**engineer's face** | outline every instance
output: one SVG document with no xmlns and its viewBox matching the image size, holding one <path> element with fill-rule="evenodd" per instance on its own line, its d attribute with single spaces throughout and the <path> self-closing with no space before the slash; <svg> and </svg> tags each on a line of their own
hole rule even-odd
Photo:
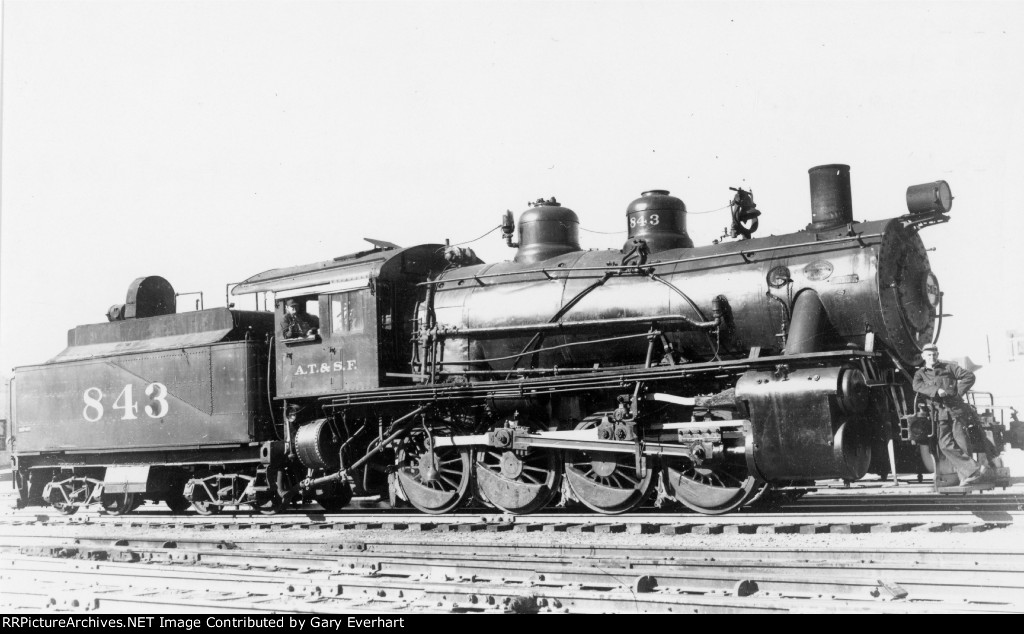
<svg viewBox="0 0 1024 634">
<path fill-rule="evenodd" d="M 938 352 L 933 350 L 923 351 L 922 356 L 926 367 L 930 368 L 933 367 L 938 358 Z"/>
</svg>

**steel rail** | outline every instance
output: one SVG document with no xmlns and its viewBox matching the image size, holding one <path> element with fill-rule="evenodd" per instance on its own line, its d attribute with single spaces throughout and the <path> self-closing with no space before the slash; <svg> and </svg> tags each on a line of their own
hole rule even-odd
<svg viewBox="0 0 1024 634">
<path fill-rule="evenodd" d="M 369 569 L 380 569 L 374 562 L 410 563 L 415 566 L 434 566 L 442 562 L 460 562 L 464 565 L 523 567 L 550 566 L 572 566 L 594 562 L 609 566 L 620 565 L 631 569 L 639 567 L 680 567 L 711 568 L 732 567 L 778 569 L 828 568 L 832 570 L 883 569 L 943 570 L 990 575 L 1012 575 L 1024 586 L 1024 552 L 935 549 L 874 549 L 862 548 L 843 551 L 837 558 L 832 551 L 796 548 L 748 550 L 729 550 L 731 557 L 709 557 L 707 549 L 646 546 L 648 556 L 638 557 L 628 549 L 597 554 L 591 546 L 540 545 L 526 553 L 477 552 L 467 543 L 462 551 L 437 552 L 436 540 L 410 541 L 246 541 L 235 539 L 176 538 L 171 540 L 144 536 L 114 536 L 42 536 L 14 541 L 9 537 L 0 537 L 0 548 L 9 553 L 35 548 L 69 548 L 82 551 L 101 550 L 117 553 L 164 554 L 169 561 L 226 557 L 225 563 L 254 556 L 281 561 L 312 561 L 322 559 L 336 568 L 338 561 L 367 561 Z M 929 562 L 920 561 L 923 555 L 933 556 Z M 341 567 L 354 568 L 350 563 Z"/>
<path fill-rule="evenodd" d="M 16 570 L 0 569 L 0 587 L 5 595 L 20 594 L 27 597 L 43 598 L 49 607 L 60 609 L 121 611 L 120 606 L 148 606 L 152 608 L 164 608 L 163 612 L 180 612 L 183 605 L 188 612 L 336 613 L 341 607 L 347 613 L 379 614 L 386 605 L 379 605 L 375 608 L 359 607 L 366 602 L 365 597 L 344 598 L 332 597 L 334 606 L 318 606 L 312 597 L 288 591 L 288 585 L 297 586 L 295 578 L 259 571 L 249 573 L 211 574 L 215 571 L 200 571 L 191 566 L 186 570 L 180 565 L 135 567 L 129 570 L 119 570 L 114 566 L 98 564 L 91 570 L 67 570 L 66 561 L 32 557 L 9 560 L 18 565 Z M 32 583 L 10 583 L 29 576 Z M 67 587 L 76 582 L 83 585 Z M 111 585 L 118 582 L 125 585 Z"/>
<path fill-rule="evenodd" d="M 761 591 L 858 596 L 862 598 L 878 588 L 878 578 L 912 591 L 915 599 L 940 600 L 983 600 L 995 603 L 1020 603 L 1024 594 L 1024 568 L 1010 568 L 986 561 L 978 565 L 922 565 L 908 559 L 898 564 L 879 564 L 863 560 L 854 562 L 802 561 L 691 561 L 676 559 L 650 560 L 560 557 L 447 556 L 424 553 L 379 555 L 312 547 L 307 550 L 279 550 L 257 549 L 239 550 L 181 549 L 179 543 L 175 549 L 145 548 L 106 548 L 113 554 L 132 554 L 148 565 L 164 563 L 193 563 L 193 573 L 176 570 L 174 577 L 199 581 L 231 579 L 255 558 L 263 568 L 305 570 L 301 581 L 306 584 L 317 571 L 331 575 L 331 581 L 338 582 L 338 575 L 371 575 L 377 577 L 409 577 L 432 574 L 439 569 L 450 575 L 470 576 L 506 584 L 512 582 L 542 582 L 611 587 L 640 576 L 653 576 L 662 588 L 684 588 L 689 592 L 731 589 L 739 579 L 756 582 Z M 138 576 L 166 577 L 148 570 Z M 33 555 L 22 555 L 28 562 Z"/>
<path fill-rule="evenodd" d="M 237 585 L 235 593 L 198 601 L 194 591 L 187 596 L 189 609 L 213 608 L 217 611 L 235 608 L 227 600 L 242 601 L 242 607 L 254 606 L 281 612 L 347 612 L 352 599 L 330 593 L 342 590 L 355 594 L 364 603 L 393 613 L 431 611 L 462 612 L 510 611 L 546 611 L 596 613 L 617 612 L 650 612 L 743 613 L 832 612 L 937 613 L 1020 613 L 1020 607 L 987 604 L 894 602 L 874 599 L 845 600 L 819 594 L 802 596 L 748 595 L 739 590 L 733 593 L 717 592 L 691 594 L 684 589 L 633 588 L 618 585 L 611 589 L 566 587 L 554 584 L 535 584 L 524 589 L 465 580 L 446 582 L 406 582 L 378 579 L 361 582 L 349 580 L 347 585 L 324 583 L 293 583 L 286 586 L 294 591 L 275 603 L 270 596 L 248 596 L 243 594 L 244 586 Z M 107 605 L 181 606 L 182 599 L 115 595 L 111 586 L 90 596 L 88 589 L 78 589 L 94 609 L 103 609 Z M 59 572 L 37 571 L 34 583 L 48 583 L 59 591 L 61 581 L 67 582 Z M 128 574 L 107 578 L 136 585 L 139 578 Z M 504 607 L 521 598 L 527 609 L 517 610 Z M 393 597 L 404 598 L 399 604 Z M 411 594 L 418 601 L 408 601 Z"/>
<path fill-rule="evenodd" d="M 945 523 L 985 523 L 1024 524 L 1024 515 L 1019 498 L 1008 500 L 979 500 L 957 503 L 958 508 L 951 508 L 948 502 L 911 501 L 895 498 L 888 504 L 869 501 L 852 504 L 840 502 L 817 504 L 801 501 L 766 510 L 743 510 L 724 516 L 708 516 L 677 511 L 638 511 L 616 516 L 580 513 L 570 510 L 559 512 L 553 510 L 522 516 L 510 516 L 485 508 L 467 509 L 445 516 L 426 515 L 405 509 L 380 509 L 352 508 L 330 513 L 318 510 L 295 511 L 268 517 L 246 509 L 213 516 L 177 516 L 164 511 L 135 513 L 124 516 L 107 516 L 95 511 L 86 511 L 70 517 L 62 515 L 51 509 L 0 517 L 0 526 L 36 525 L 75 526 L 81 527 L 115 525 L 144 527 L 162 524 L 171 527 L 218 527 L 239 523 L 255 526 L 349 524 L 356 522 L 436 524 L 485 523 L 513 522 L 518 525 L 541 525 L 550 523 L 652 525 L 684 524 L 721 526 L 781 523 L 880 524 L 940 522 Z"/>
<path fill-rule="evenodd" d="M 312 580 L 308 573 L 292 583 L 334 585 L 338 594 L 372 590 L 374 594 L 423 591 L 422 583 L 410 585 L 395 578 L 421 575 L 442 565 L 448 574 L 470 574 L 473 580 L 472 595 L 507 593 L 510 581 L 531 580 L 533 588 L 546 595 L 557 594 L 559 589 L 582 583 L 597 591 L 611 591 L 634 580 L 654 580 L 660 592 L 710 593 L 744 586 L 762 593 L 793 593 L 802 597 L 819 597 L 832 592 L 825 603 L 836 600 L 836 594 L 866 597 L 872 592 L 879 592 L 879 577 L 914 594 L 914 598 L 935 601 L 947 597 L 985 602 L 983 610 L 1020 612 L 1024 606 L 1012 604 L 1024 587 L 1024 569 L 1012 570 L 944 565 L 925 567 L 915 559 L 904 559 L 899 568 L 863 561 L 831 562 L 730 561 L 726 564 L 707 558 L 688 562 L 677 559 L 657 565 L 652 562 L 634 561 L 614 569 L 603 559 L 597 569 L 575 566 L 579 557 L 566 558 L 562 549 L 552 549 L 559 561 L 538 560 L 536 551 L 527 559 L 497 555 L 488 562 L 482 557 L 449 557 L 432 550 L 430 556 L 382 559 L 379 555 L 332 553 L 279 552 L 257 549 L 250 551 L 228 550 L 203 550 L 192 553 L 195 562 L 206 562 L 185 570 L 178 566 L 162 571 L 150 564 L 141 572 L 131 564 L 100 564 L 80 572 L 61 569 L 56 573 L 63 582 L 75 574 L 158 578 L 161 586 L 171 587 L 183 583 L 191 590 L 198 580 L 203 587 L 215 582 L 238 582 L 235 571 L 209 570 L 208 565 L 249 565 L 248 560 L 258 558 L 261 566 L 292 567 L 308 571 L 321 565 L 331 576 L 324 580 Z M 465 589 L 456 583 L 429 583 L 438 592 L 457 593 Z M 175 549 L 162 551 L 178 561 L 190 561 L 186 552 Z M 596 598 L 598 609 L 606 609 L 609 598 L 603 593 Z M 578 592 L 560 598 L 569 601 L 587 599 Z M 801 609 L 819 609 L 819 602 L 811 601 L 809 606 L 805 599 Z M 748 600 L 744 608 L 756 608 L 756 600 Z M 798 551 L 785 553 L 790 557 L 806 554 Z M 641 600 L 661 598 L 645 593 Z M 964 594 L 973 590 L 980 594 L 975 598 Z M 944 581 L 953 574 L 959 579 L 955 582 Z M 967 611 L 979 611 L 978 606 L 969 606 Z M 1006 606 L 996 603 L 1002 600 L 1011 601 Z M 899 610 L 919 608 L 903 605 Z M 261 577 L 257 583 L 269 583 Z"/>
<path fill-rule="evenodd" d="M 784 509 L 778 511 L 711 516 L 679 513 L 639 514 L 614 516 L 546 513 L 513 518 L 490 511 L 438 516 L 411 513 L 406 509 L 372 513 L 357 509 L 338 513 L 310 512 L 271 517 L 256 514 L 180 518 L 168 515 L 158 516 L 132 515 L 125 517 L 93 516 L 78 520 L 48 515 L 28 516 L 23 519 L 0 520 L 0 526 L 58 526 L 83 528 L 113 526 L 144 529 L 165 528 L 172 530 L 193 528 L 208 529 L 237 527 L 256 528 L 333 528 L 337 530 L 353 530 L 356 524 L 435 526 L 456 526 L 464 524 L 542 527 L 552 525 L 596 527 L 614 525 L 656 530 L 660 527 L 673 525 L 727 527 L 788 525 L 858 526 L 856 527 L 938 524 L 952 526 L 1018 526 L 1024 524 L 1024 512 L 993 505 L 958 511 L 945 511 L 926 508 L 902 509 L 896 512 L 867 511 L 853 512 L 846 509 L 831 509 L 808 513 Z"/>
<path fill-rule="evenodd" d="M 965 549 L 944 548 L 810 547 L 759 547 L 747 544 L 740 549 L 708 546 L 687 546 L 674 541 L 668 543 L 622 544 L 599 543 L 576 544 L 538 544 L 536 539 L 496 543 L 492 540 L 386 539 L 354 539 L 325 541 L 323 533 L 317 532 L 306 541 L 294 538 L 274 540 L 264 538 L 256 542 L 233 539 L 192 537 L 182 539 L 179 535 L 168 539 L 144 535 L 122 535 L 106 533 L 89 536 L 72 535 L 52 536 L 55 541 L 65 540 L 72 549 L 91 545 L 109 549 L 145 547 L 160 543 L 163 553 L 181 552 L 181 544 L 203 552 L 264 552 L 267 547 L 284 549 L 300 547 L 329 551 L 336 558 L 348 552 L 364 556 L 429 555 L 433 557 L 466 557 L 469 552 L 475 560 L 495 556 L 498 560 L 555 561 L 627 561 L 638 564 L 670 560 L 674 566 L 688 562 L 703 565 L 762 565 L 783 562 L 827 562 L 833 566 L 870 564 L 874 565 L 958 567 L 973 569 L 981 567 L 1024 572 L 1024 551 L 981 548 Z M 18 539 L 4 545 L 8 550 L 25 548 L 29 537 L 8 535 L 0 538 Z"/>
</svg>

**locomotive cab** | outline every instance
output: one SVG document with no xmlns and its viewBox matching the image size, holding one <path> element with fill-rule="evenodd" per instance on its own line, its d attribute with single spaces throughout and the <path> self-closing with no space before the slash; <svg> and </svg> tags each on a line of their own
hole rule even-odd
<svg viewBox="0 0 1024 634">
<path fill-rule="evenodd" d="M 329 292 L 308 294 L 309 289 L 300 289 L 280 294 L 275 303 L 276 338 L 278 349 L 279 390 L 293 396 L 315 395 L 351 389 L 363 389 L 368 386 L 375 387 L 379 366 L 376 354 L 377 330 L 365 325 L 377 323 L 378 311 L 366 279 L 355 280 L 360 285 L 350 290 L 335 289 Z M 286 304 L 293 300 L 305 308 L 304 313 L 317 317 L 318 325 L 314 333 L 289 336 Z"/>
<path fill-rule="evenodd" d="M 241 283 L 233 289 L 232 294 L 271 292 L 275 293 L 275 327 L 276 393 L 279 400 L 323 396 L 408 383 L 409 343 L 414 333 L 414 309 L 418 296 L 424 293 L 417 285 L 444 268 L 443 245 L 422 245 L 405 249 L 379 243 L 372 249 L 347 255 L 327 261 L 264 272 Z M 318 318 L 318 332 L 312 336 L 287 337 L 285 331 L 286 303 L 292 300 L 305 308 L 305 312 Z"/>
</svg>

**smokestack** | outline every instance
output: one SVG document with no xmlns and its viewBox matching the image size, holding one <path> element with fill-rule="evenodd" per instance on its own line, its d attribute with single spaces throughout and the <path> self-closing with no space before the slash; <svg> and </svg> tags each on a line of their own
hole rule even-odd
<svg viewBox="0 0 1024 634">
<path fill-rule="evenodd" d="M 852 222 L 852 201 L 849 166 L 842 164 L 831 164 L 814 167 L 809 170 L 811 195 L 812 223 L 808 225 L 807 230 L 822 231 L 837 228 Z"/>
</svg>

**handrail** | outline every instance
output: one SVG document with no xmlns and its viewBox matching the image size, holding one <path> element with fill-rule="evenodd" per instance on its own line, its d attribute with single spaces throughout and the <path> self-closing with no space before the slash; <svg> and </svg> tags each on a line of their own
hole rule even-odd
<svg viewBox="0 0 1024 634">
<path fill-rule="evenodd" d="M 534 274 L 543 274 L 549 276 L 553 273 L 574 273 L 584 271 L 622 271 L 632 269 L 645 269 L 733 256 L 738 256 L 747 260 L 748 256 L 752 254 L 805 247 L 827 245 L 855 241 L 863 243 L 866 239 L 882 238 L 883 233 L 865 234 L 858 233 L 854 235 L 820 241 L 810 241 L 806 242 L 732 251 L 672 260 L 661 262 L 647 262 L 641 266 L 631 265 L 616 265 L 577 267 L 529 269 L 529 270 L 479 274 L 461 278 L 445 278 L 421 282 L 416 286 L 430 286 L 452 282 L 477 281 L 484 279 Z"/>
</svg>

